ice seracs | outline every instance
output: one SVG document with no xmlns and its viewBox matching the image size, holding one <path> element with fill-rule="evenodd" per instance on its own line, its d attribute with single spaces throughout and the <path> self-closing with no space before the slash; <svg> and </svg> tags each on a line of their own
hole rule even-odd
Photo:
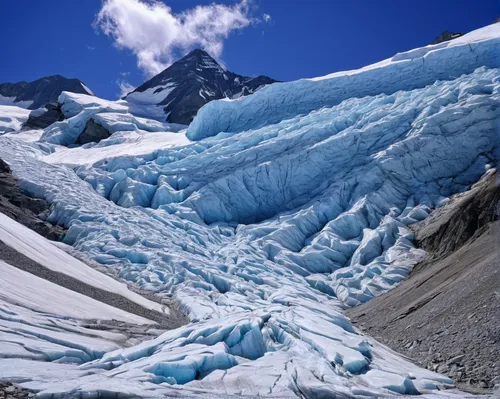
<svg viewBox="0 0 500 399">
<path fill-rule="evenodd" d="M 468 73 L 481 66 L 496 67 L 500 64 L 500 40 L 498 36 L 499 24 L 495 24 L 479 29 L 452 41 L 428 46 L 397 54 L 391 58 L 355 71 L 340 72 L 313 79 L 304 79 L 292 82 L 272 84 L 251 96 L 231 101 L 215 102 L 206 105 L 198 113 L 189 128 L 187 134 L 190 139 L 197 140 L 224 132 L 239 132 L 252 128 L 256 128 L 290 118 L 299 114 L 306 114 L 314 110 L 335 105 L 348 98 L 377 95 L 381 93 L 390 94 L 400 90 L 411 90 L 433 84 L 436 80 L 449 80 Z"/>
<path fill-rule="evenodd" d="M 58 101 L 61 106 L 61 110 L 64 116 L 64 120 L 51 124 L 43 133 L 41 140 L 48 143 L 61 145 L 65 146 L 87 144 L 91 142 L 99 142 L 110 137 L 115 133 L 126 132 L 177 132 L 186 127 L 182 125 L 170 124 L 153 119 L 158 113 L 150 107 L 138 107 L 125 101 L 110 101 L 87 95 L 64 92 L 59 97 Z M 104 134 L 95 134 L 96 129 L 102 130 Z M 88 132 L 89 126 L 93 127 L 93 134 Z M 150 118 L 145 118 L 137 115 L 146 115 Z M 118 136 L 113 136 L 114 144 Z"/>
<path fill-rule="evenodd" d="M 215 101 L 202 108 L 187 131 L 172 132 L 164 122 L 140 119 L 128 101 L 112 103 L 86 96 L 63 93 L 61 101 L 67 119 L 46 129 L 41 140 L 32 144 L 12 137 L 0 137 L 0 157 L 8 162 L 25 190 L 52 203 L 48 221 L 68 228 L 64 242 L 116 272 L 124 280 L 161 295 L 172 295 L 190 318 L 191 323 L 129 348 L 112 350 L 80 365 L 50 365 L 42 371 L 36 360 L 0 359 L 0 374 L 47 395 L 102 393 L 131 393 L 136 396 L 253 395 L 285 397 L 385 397 L 421 394 L 428 397 L 463 397 L 462 392 L 442 390 L 453 382 L 447 377 L 419 368 L 355 329 L 343 313 L 346 307 L 363 303 L 399 284 L 424 254 L 414 246 L 409 224 L 425 218 L 452 194 L 466 189 L 500 158 L 498 125 L 500 121 L 500 24 L 442 44 L 409 51 L 371 67 L 318 79 L 271 85 L 244 99 Z M 90 118 L 114 133 L 99 143 L 69 149 Z M 131 153 L 129 144 L 141 134 L 141 149 Z M 146 136 L 170 134 L 155 146 Z M 74 378 L 60 380 L 62 370 Z M 182 139 L 167 144 L 176 135 Z"/>
</svg>

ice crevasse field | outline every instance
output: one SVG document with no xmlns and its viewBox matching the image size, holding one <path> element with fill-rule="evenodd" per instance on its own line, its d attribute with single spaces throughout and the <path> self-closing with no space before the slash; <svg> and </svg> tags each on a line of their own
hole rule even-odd
<svg viewBox="0 0 500 399">
<path fill-rule="evenodd" d="M 319 78 L 271 85 L 244 99 L 214 101 L 204 106 L 189 127 L 165 124 L 154 109 L 65 92 L 59 98 L 66 119 L 39 131 L 18 131 L 24 114 L 0 106 L 0 157 L 9 163 L 24 190 L 51 203 L 49 221 L 69 229 L 63 241 L 116 273 L 124 281 L 160 295 L 173 296 L 191 322 L 138 345 L 112 348 L 74 334 L 49 338 L 51 345 L 36 347 L 42 358 L 24 359 L 15 351 L 0 360 L 0 374 L 40 393 L 40 397 L 59 397 L 65 394 L 118 393 L 142 397 L 229 397 L 234 395 L 314 398 L 385 397 L 419 393 L 429 397 L 463 397 L 449 378 L 420 368 L 354 328 L 342 312 L 394 288 L 426 254 L 415 246 L 409 225 L 424 219 L 452 194 L 466 190 L 500 160 L 500 24 L 494 24 L 449 42 L 412 50 L 356 71 L 342 72 Z M 89 119 L 107 128 L 112 136 L 96 144 L 73 146 Z M 11 327 L 21 316 L 0 306 L 0 326 L 21 341 L 31 333 Z M 53 361 L 54 344 L 64 344 L 69 352 Z M 31 314 L 28 325 L 36 326 L 36 317 Z M 0 338 L 0 349 L 9 344 Z"/>
</svg>

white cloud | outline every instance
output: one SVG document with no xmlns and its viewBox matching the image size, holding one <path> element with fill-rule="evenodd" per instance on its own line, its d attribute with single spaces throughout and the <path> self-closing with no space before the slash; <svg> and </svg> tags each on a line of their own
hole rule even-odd
<svg viewBox="0 0 500 399">
<path fill-rule="evenodd" d="M 93 51 L 97 48 L 89 45 L 87 46 L 88 50 Z"/>
<path fill-rule="evenodd" d="M 270 15 L 265 13 L 264 15 L 263 13 L 263 20 L 267 23 L 271 21 L 272 19 L 272 17 Z"/>
<path fill-rule="evenodd" d="M 120 79 L 116 81 L 116 83 L 119 87 L 120 91 L 119 96 L 119 98 L 125 97 L 124 96 L 133 91 L 136 87 L 132 85 L 124 80 L 120 80 Z"/>
<path fill-rule="evenodd" d="M 232 31 L 242 29 L 258 21 L 252 18 L 250 8 L 246 0 L 231 6 L 216 4 L 195 7 L 175 15 L 169 7 L 159 1 L 133 0 L 105 0 L 94 22 L 94 27 L 101 30 L 108 36 L 113 38 L 116 47 L 131 50 L 137 58 L 137 65 L 146 75 L 151 76 L 160 72 L 174 61 L 177 53 L 183 54 L 196 47 L 201 47 L 211 54 L 215 58 L 220 59 L 223 49 L 224 41 Z"/>
</svg>

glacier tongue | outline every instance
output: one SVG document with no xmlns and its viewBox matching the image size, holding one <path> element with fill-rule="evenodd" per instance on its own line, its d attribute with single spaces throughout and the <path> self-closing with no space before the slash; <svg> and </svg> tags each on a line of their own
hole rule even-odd
<svg viewBox="0 0 500 399">
<path fill-rule="evenodd" d="M 461 393 L 440 390 L 452 382 L 448 378 L 417 367 L 355 329 L 342 311 L 389 290 L 405 278 L 424 253 L 414 247 L 409 224 L 425 218 L 451 194 L 465 190 L 500 159 L 500 71 L 498 63 L 499 27 L 474 32 L 450 44 L 419 49 L 395 56 L 392 61 L 352 76 L 269 86 L 245 100 L 213 102 L 203 108 L 187 133 L 200 141 L 163 146 L 134 155 L 122 144 L 143 129 L 145 134 L 158 134 L 156 122 L 142 120 L 119 105 L 66 95 L 62 99 L 71 119 L 47 129 L 40 143 L 28 143 L 9 137 L 0 137 L 0 157 L 10 163 L 25 190 L 52 203 L 50 221 L 69 228 L 64 241 L 120 274 L 120 278 L 161 295 L 172 295 L 192 319 L 189 324 L 130 348 L 113 350 L 78 367 L 64 365 L 72 381 L 61 380 L 59 365 L 40 371 L 35 361 L 18 361 L 0 358 L 0 375 L 51 395 L 94 392 L 122 392 L 137 396 L 252 395 L 283 397 L 389 397 L 401 394 L 427 394 L 431 397 L 462 397 Z M 117 131 L 103 144 L 62 151 L 58 144 L 70 142 L 75 128 L 93 116 Z M 308 97 L 311 84 L 327 96 L 300 109 L 294 99 Z M 337 93 L 339 79 L 367 88 L 366 92 Z M 407 85 L 416 70 L 426 73 L 415 77 L 416 84 Z M 284 99 L 283 112 L 277 114 L 275 105 Z M 89 164 L 86 153 L 98 162 Z M 233 111 L 243 119 L 231 119 Z M 261 108 L 255 120 L 256 104 Z M 60 164 L 73 164 L 74 170 Z"/>
<path fill-rule="evenodd" d="M 310 284 L 326 293 L 333 293 L 345 304 L 353 306 L 385 291 L 406 277 L 411 268 L 422 256 L 422 252 L 412 247 L 412 234 L 405 226 L 423 219 L 449 195 L 464 190 L 484 173 L 485 166 L 497 160 L 498 141 L 499 95 L 498 90 L 499 70 L 482 68 L 455 80 L 439 82 L 421 89 L 347 100 L 336 106 L 222 139 L 204 141 L 191 145 L 162 150 L 143 158 L 124 157 L 78 169 L 77 174 L 92 185 L 100 194 L 123 207 L 139 206 L 156 209 L 202 225 L 215 223 L 217 229 L 228 223 L 229 233 L 258 245 L 264 259 L 306 278 Z M 260 272 L 244 273 L 239 265 L 237 274 L 259 285 L 264 283 Z M 142 285 L 151 284 L 138 276 L 133 280 Z M 234 222 L 241 224 L 234 233 L 230 227 Z M 209 283 L 214 285 L 213 277 L 203 277 Z M 309 275 L 324 273 L 320 278 Z"/>
</svg>

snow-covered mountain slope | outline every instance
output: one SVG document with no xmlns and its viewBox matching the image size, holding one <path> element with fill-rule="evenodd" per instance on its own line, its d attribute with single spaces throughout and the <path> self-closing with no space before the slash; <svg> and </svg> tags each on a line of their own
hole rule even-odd
<svg viewBox="0 0 500 399">
<path fill-rule="evenodd" d="M 13 105 L 30 109 L 36 109 L 44 106 L 45 104 L 56 101 L 59 95 L 64 91 L 93 95 L 92 91 L 78 79 L 69 79 L 59 75 L 55 75 L 42 78 L 31 82 L 3 83 L 0 84 L 0 105 Z"/>
<path fill-rule="evenodd" d="M 41 278 L 37 277 L 30 273 L 23 271 L 0 260 L 0 269 L 2 276 L 0 283 L 0 300 L 7 301 L 19 306 L 30 309 L 36 312 L 49 313 L 55 315 L 77 319 L 113 319 L 133 323 L 142 324 L 153 323 L 145 319 L 128 313 L 97 301 L 87 296 L 82 295 Z"/>
<path fill-rule="evenodd" d="M 409 224 L 426 218 L 433 209 L 444 204 L 452 193 L 465 190 L 500 159 L 500 60 L 497 53 L 500 31 L 498 23 L 440 46 L 412 50 L 355 73 L 340 73 L 326 78 L 272 85 L 243 100 L 211 102 L 201 109 L 187 133 L 196 142 L 161 145 L 140 155 L 128 155 L 125 143 L 135 134 L 162 134 L 140 119 L 130 107 L 118 112 L 116 104 L 91 102 L 65 93 L 61 102 L 74 111 L 69 118 L 46 129 L 40 142 L 25 142 L 14 137 L 0 137 L 0 157 L 8 162 L 25 190 L 52 203 L 49 221 L 69 228 L 63 241 L 117 272 L 123 279 L 150 291 L 172 295 L 192 320 L 189 324 L 130 348 L 114 350 L 77 368 L 71 363 L 41 366 L 36 360 L 0 359 L 0 375 L 46 394 L 129 393 L 138 397 L 229 395 L 289 397 L 392 397 L 405 394 L 463 398 L 462 392 L 441 390 L 453 382 L 448 378 L 420 368 L 355 329 L 343 313 L 346 307 L 363 303 L 399 284 L 424 253 L 414 247 Z M 70 143 L 91 117 L 105 119 L 114 133 L 108 140 L 79 148 L 77 158 L 72 148 L 61 151 L 60 144 Z M 96 155 L 104 147 L 108 152 L 94 164 L 85 161 L 85 153 Z"/>
<path fill-rule="evenodd" d="M 4 105 L 0 105 L 0 134 L 19 131 L 24 123 L 27 121 L 30 113 L 31 112 L 21 107 Z"/>
<path fill-rule="evenodd" d="M 238 75 L 223 68 L 205 51 L 197 49 L 191 52 L 151 79 L 143 84 L 125 97 L 127 101 L 142 104 L 153 104 L 161 107 L 167 116 L 166 120 L 172 123 L 189 124 L 199 109 L 210 101 L 225 98 L 235 98 L 245 96 L 253 93 L 264 86 L 276 81 L 265 76 L 249 77 Z"/>
<path fill-rule="evenodd" d="M 146 309 L 152 309 L 162 313 L 167 313 L 170 311 L 158 303 L 148 300 L 141 296 L 133 292 L 124 284 L 119 282 L 114 279 L 95 270 L 69 255 L 46 239 L 33 231 L 23 226 L 4 215 L 0 213 L 0 240 L 5 244 L 11 247 L 46 268 L 75 278 L 81 282 L 111 293 L 117 294 L 134 302 Z"/>
<path fill-rule="evenodd" d="M 199 111 L 188 131 L 188 137 L 194 141 L 223 132 L 239 132 L 252 128 L 256 128 L 301 114 L 306 114 L 314 110 L 335 105 L 346 99 L 354 97 L 373 96 L 381 93 L 390 94 L 402 90 L 410 90 L 432 84 L 437 80 L 450 80 L 469 73 L 481 66 L 496 67 L 500 66 L 500 39 L 498 35 L 499 23 L 475 31 L 451 41 L 399 53 L 391 58 L 355 71 L 340 72 L 314 79 L 305 79 L 293 82 L 277 83 L 264 88 L 254 95 L 244 98 L 209 103 Z"/>
</svg>

